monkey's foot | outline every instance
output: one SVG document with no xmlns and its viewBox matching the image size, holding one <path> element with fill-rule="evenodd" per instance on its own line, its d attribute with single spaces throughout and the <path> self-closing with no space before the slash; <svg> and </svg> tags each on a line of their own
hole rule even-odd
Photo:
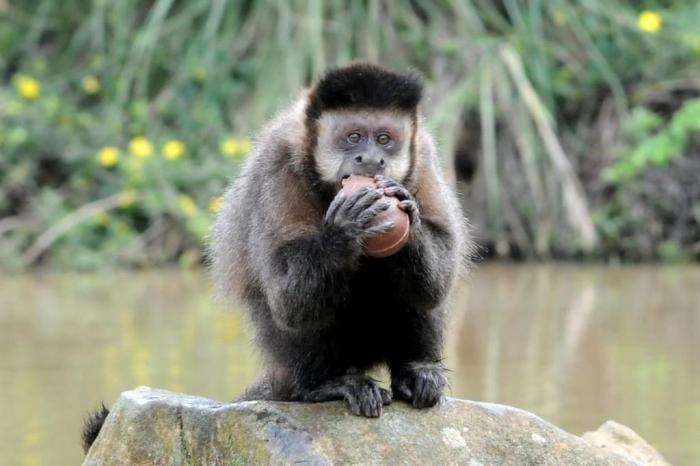
<svg viewBox="0 0 700 466">
<path fill-rule="evenodd" d="M 412 363 L 396 371 L 392 371 L 392 393 L 394 397 L 411 403 L 414 408 L 426 408 L 431 407 L 438 403 L 441 397 L 447 381 L 443 374 L 444 369 L 440 364 L 426 363 Z"/>
<path fill-rule="evenodd" d="M 386 390 L 377 386 L 373 379 L 363 374 L 349 374 L 330 380 L 311 390 L 301 395 L 302 401 L 313 402 L 320 402 L 336 400 L 345 400 L 353 414 L 369 417 L 379 417 L 382 413 L 382 407 L 391 403 L 391 394 Z"/>
</svg>

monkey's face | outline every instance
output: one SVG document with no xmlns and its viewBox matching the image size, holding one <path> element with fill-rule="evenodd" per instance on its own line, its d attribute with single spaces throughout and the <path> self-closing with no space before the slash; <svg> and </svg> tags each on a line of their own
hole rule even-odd
<svg viewBox="0 0 700 466">
<path fill-rule="evenodd" d="M 340 189 L 342 180 L 351 175 L 365 175 L 372 176 L 381 174 L 400 181 L 406 178 L 411 165 L 409 149 L 412 127 L 410 115 L 386 111 L 370 110 L 366 111 L 350 110 L 324 112 L 318 123 L 318 148 L 316 156 L 316 168 L 322 180 L 335 186 L 336 191 Z"/>
</svg>

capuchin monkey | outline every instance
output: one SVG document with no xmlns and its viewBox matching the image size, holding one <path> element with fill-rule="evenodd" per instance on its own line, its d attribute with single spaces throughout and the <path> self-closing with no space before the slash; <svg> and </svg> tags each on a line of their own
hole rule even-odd
<svg viewBox="0 0 700 466">
<path fill-rule="evenodd" d="M 455 281 L 468 262 L 470 246 L 466 224 L 455 195 L 441 173 L 434 143 L 424 126 L 419 106 L 423 86 L 417 78 L 363 62 L 329 71 L 289 109 L 283 112 L 260 134 L 242 172 L 227 191 L 213 229 L 210 257 L 212 275 L 224 293 L 245 302 L 267 365 L 266 373 L 237 399 L 318 402 L 345 399 L 353 414 L 377 418 L 393 397 L 407 401 L 417 408 L 431 407 L 439 401 L 446 383 L 441 353 L 446 298 Z M 381 193 L 398 198 L 400 207 L 410 216 L 409 242 L 398 252 L 384 259 L 363 256 L 362 241 L 390 230 L 393 224 L 369 225 L 372 218 L 389 207 Z M 378 189 L 367 188 L 337 197 L 343 179 L 353 174 L 375 176 Z M 387 364 L 391 374 L 391 393 L 377 385 L 365 372 L 380 364 Z"/>
<path fill-rule="evenodd" d="M 423 86 L 414 75 L 397 73 L 372 64 L 358 63 L 329 71 L 291 106 L 276 117 L 258 136 L 240 176 L 232 182 L 216 219 L 208 253 L 211 273 L 223 295 L 245 303 L 266 363 L 265 374 L 236 399 L 315 402 L 345 400 L 353 414 L 377 418 L 394 397 L 420 408 L 433 407 L 441 398 L 446 382 L 441 361 L 446 299 L 457 277 L 468 266 L 471 247 L 467 226 L 455 196 L 441 173 L 434 143 L 418 110 Z M 363 255 L 363 241 L 394 228 L 391 223 L 369 226 L 372 219 L 389 207 L 382 195 L 395 196 L 410 219 L 409 240 L 401 250 L 386 258 L 374 258 Z M 378 188 L 362 188 L 349 195 L 338 195 L 342 180 L 351 175 L 375 176 Z M 108 412 L 103 408 L 88 419 L 82 436 L 86 451 L 93 442 Z M 391 373 L 391 392 L 379 387 L 366 371 L 384 363 Z"/>
</svg>

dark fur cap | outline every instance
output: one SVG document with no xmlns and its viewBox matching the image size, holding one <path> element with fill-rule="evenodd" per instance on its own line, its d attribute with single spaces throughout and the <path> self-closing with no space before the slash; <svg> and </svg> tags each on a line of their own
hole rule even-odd
<svg viewBox="0 0 700 466">
<path fill-rule="evenodd" d="M 421 98 L 422 90 L 422 83 L 414 74 L 401 74 L 370 63 L 357 63 L 343 67 L 330 70 L 321 78 L 311 93 L 307 116 L 312 119 L 317 119 L 323 111 L 350 108 L 366 107 L 380 109 L 395 109 L 410 112 L 416 108 Z"/>
</svg>

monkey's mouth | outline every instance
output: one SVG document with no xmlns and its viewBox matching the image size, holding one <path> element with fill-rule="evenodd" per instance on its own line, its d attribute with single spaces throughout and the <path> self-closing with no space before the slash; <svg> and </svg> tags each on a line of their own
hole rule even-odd
<svg viewBox="0 0 700 466">
<path fill-rule="evenodd" d="M 337 184 L 336 189 L 337 187 L 337 191 L 339 191 L 343 188 L 343 184 L 345 180 L 349 179 L 352 174 L 350 173 L 346 173 L 338 176 Z"/>
<path fill-rule="evenodd" d="M 343 185 L 344 181 L 348 179 L 352 176 L 357 176 L 370 178 L 374 178 L 375 174 L 371 173 L 363 172 L 359 172 L 355 173 L 347 173 L 340 176 L 339 176 L 337 185 L 337 189 L 339 190 L 343 188 Z"/>
</svg>

